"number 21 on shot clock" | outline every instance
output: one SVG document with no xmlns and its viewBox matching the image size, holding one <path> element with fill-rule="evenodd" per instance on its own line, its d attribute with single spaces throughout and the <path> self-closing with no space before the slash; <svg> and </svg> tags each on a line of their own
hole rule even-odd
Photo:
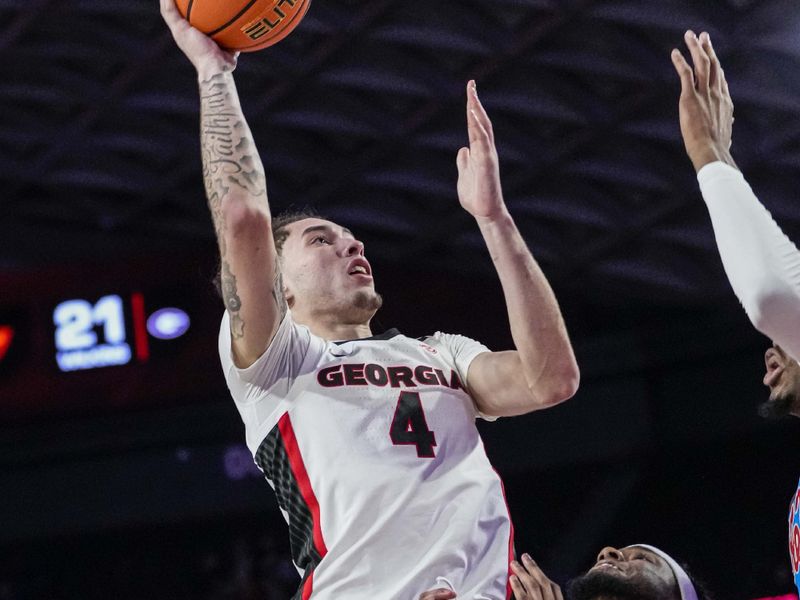
<svg viewBox="0 0 800 600">
<path fill-rule="evenodd" d="M 93 302 L 83 299 L 71 299 L 58 303 L 53 312 L 53 321 L 55 328 L 56 363 L 61 371 L 66 372 L 129 364 L 135 355 L 138 362 L 146 362 L 149 357 L 149 346 L 148 333 L 159 339 L 172 339 L 183 334 L 189 328 L 189 317 L 184 311 L 174 308 L 162 308 L 151 315 L 150 319 L 146 319 L 143 294 L 137 292 L 132 294 L 127 306 L 120 295 L 106 295 Z M 131 325 L 133 349 L 129 343 L 127 324 Z"/>
</svg>

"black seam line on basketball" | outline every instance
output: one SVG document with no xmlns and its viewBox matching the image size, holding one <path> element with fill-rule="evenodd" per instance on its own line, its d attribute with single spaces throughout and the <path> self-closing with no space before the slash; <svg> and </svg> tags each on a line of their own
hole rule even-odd
<svg viewBox="0 0 800 600">
<path fill-rule="evenodd" d="M 187 8 L 186 19 L 191 25 L 191 21 L 190 19 L 193 6 L 194 0 L 189 0 L 188 6 Z"/>
<path fill-rule="evenodd" d="M 250 0 L 240 11 L 225 24 L 212 31 L 205 34 L 210 37 L 216 34 L 225 29 L 233 23 L 243 15 L 257 0 Z"/>
<path fill-rule="evenodd" d="M 291 26 L 294 21 L 304 16 L 307 11 L 307 9 L 310 4 L 310 0 L 302 4 L 306 7 L 301 14 L 299 11 L 295 13 L 282 29 L 283 30 Z M 259 45 L 263 43 L 263 40 L 247 46 L 237 47 L 237 51 L 244 51 L 248 49 Z"/>
</svg>

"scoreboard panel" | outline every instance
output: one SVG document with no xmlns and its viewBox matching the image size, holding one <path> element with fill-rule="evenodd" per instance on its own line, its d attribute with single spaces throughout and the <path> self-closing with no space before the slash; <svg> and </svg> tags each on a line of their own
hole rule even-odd
<svg viewBox="0 0 800 600">
<path fill-rule="evenodd" d="M 216 350 L 217 335 L 223 308 L 210 283 L 214 263 L 198 267 L 196 259 L 171 257 L 168 266 L 161 260 L 137 259 L 135 263 L 61 266 L 35 271 L 0 272 L 0 424 L 86 413 L 96 414 L 181 403 L 204 402 L 225 397 L 226 391 Z"/>
</svg>

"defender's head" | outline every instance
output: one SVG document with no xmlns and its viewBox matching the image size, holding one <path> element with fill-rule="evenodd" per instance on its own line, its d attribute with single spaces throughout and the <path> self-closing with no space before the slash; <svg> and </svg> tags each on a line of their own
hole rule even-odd
<svg viewBox="0 0 800 600">
<path fill-rule="evenodd" d="M 648 545 L 637 545 L 619 549 L 610 546 L 603 548 L 597 557 L 595 565 L 585 574 L 569 582 L 568 587 L 568 596 L 573 600 L 695 600 L 707 597 L 690 578 L 683 567 L 661 550 Z"/>
<path fill-rule="evenodd" d="M 364 254 L 364 245 L 346 228 L 310 212 L 301 212 L 277 217 L 273 221 L 273 233 L 282 279 L 283 293 L 296 321 L 307 324 L 318 319 L 350 324 L 363 324 L 369 321 L 382 304 L 382 298 L 375 290 L 371 267 Z"/>
<path fill-rule="evenodd" d="M 800 364 L 789 356 L 775 343 L 765 354 L 766 373 L 763 380 L 764 385 L 770 388 L 769 398 L 760 406 L 759 411 L 762 416 L 770 418 L 776 418 L 788 415 L 800 416 Z"/>
</svg>

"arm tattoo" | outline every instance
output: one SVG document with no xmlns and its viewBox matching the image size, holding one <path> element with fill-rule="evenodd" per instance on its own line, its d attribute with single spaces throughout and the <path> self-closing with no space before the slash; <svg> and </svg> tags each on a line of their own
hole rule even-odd
<svg viewBox="0 0 800 600">
<path fill-rule="evenodd" d="M 226 259 L 225 222 L 222 207 L 230 193 L 243 193 L 254 203 L 267 203 L 265 174 L 250 131 L 241 109 L 230 71 L 216 74 L 200 83 L 201 113 L 201 147 L 204 183 L 208 202 L 220 250 L 223 299 L 231 319 L 231 328 L 234 339 L 244 336 L 244 322 L 240 315 L 241 301 L 237 291 L 236 279 Z"/>
<path fill-rule="evenodd" d="M 266 183 L 263 168 L 250 132 L 237 98 L 231 73 L 217 73 L 208 80 L 200 82 L 201 110 L 201 146 L 204 182 L 209 205 L 217 234 L 220 238 L 223 224 L 221 206 L 231 191 L 244 191 L 258 201 L 266 202 Z"/>
<path fill-rule="evenodd" d="M 272 293 L 273 298 L 278 308 L 278 322 L 280 323 L 283 319 L 288 309 L 287 303 L 283 293 L 283 287 L 281 270 L 280 269 L 279 259 L 276 255 L 276 259 L 274 269 L 275 276 Z"/>
<path fill-rule="evenodd" d="M 236 278 L 232 273 L 229 265 L 224 259 L 221 263 L 221 285 L 223 301 L 230 316 L 230 327 L 233 340 L 243 338 L 244 332 L 244 322 L 239 313 L 241 306 L 241 301 L 238 295 L 236 284 Z"/>
</svg>

